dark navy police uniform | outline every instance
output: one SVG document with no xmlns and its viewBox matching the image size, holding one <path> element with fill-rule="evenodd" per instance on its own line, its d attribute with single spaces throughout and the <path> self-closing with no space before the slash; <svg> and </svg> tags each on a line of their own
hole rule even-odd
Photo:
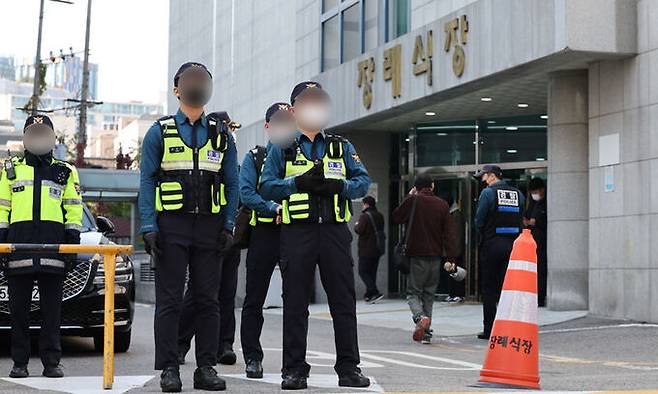
<svg viewBox="0 0 658 394">
<path fill-rule="evenodd" d="M 479 198 L 476 214 L 476 224 L 480 237 L 480 264 L 482 299 L 483 297 L 484 334 L 489 336 L 495 319 L 497 305 L 500 295 L 514 241 L 520 233 L 522 228 L 522 209 L 525 199 L 521 191 L 501 180 L 484 189 Z"/>
</svg>

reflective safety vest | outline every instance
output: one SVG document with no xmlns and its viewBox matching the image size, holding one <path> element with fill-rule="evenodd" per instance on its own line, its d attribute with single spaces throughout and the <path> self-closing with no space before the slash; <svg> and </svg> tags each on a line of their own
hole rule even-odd
<svg viewBox="0 0 658 394">
<path fill-rule="evenodd" d="M 329 197 L 305 193 L 295 193 L 282 201 L 282 223 L 287 224 L 301 222 L 324 223 L 346 223 L 351 219 L 351 205 L 349 200 L 338 194 Z M 347 167 L 343 155 L 346 150 L 345 146 L 346 140 L 338 135 L 327 135 L 325 140 L 326 144 L 325 153 L 322 159 L 325 178 L 347 180 Z M 294 178 L 310 170 L 314 165 L 313 161 L 305 156 L 300 146 L 297 142 L 294 147 L 285 150 L 285 179 Z"/>
<path fill-rule="evenodd" d="M 161 161 L 159 178 L 156 190 L 156 211 L 181 211 L 186 212 L 219 214 L 222 205 L 226 205 L 222 175 L 222 163 L 225 152 L 228 146 L 228 131 L 214 119 L 208 118 L 208 140 L 205 145 L 199 148 L 194 148 L 187 145 L 181 137 L 174 117 L 170 116 L 158 120 L 161 127 L 163 142 L 163 156 Z M 197 140 L 194 130 L 192 140 Z"/>
<path fill-rule="evenodd" d="M 522 227 L 522 215 L 520 202 L 521 198 L 521 193 L 517 188 L 513 187 L 502 181 L 489 186 L 494 193 L 495 203 L 494 211 L 489 212 L 484 228 L 484 234 L 485 238 L 491 238 L 497 236 L 511 237 L 515 238 L 520 234 Z"/>
<path fill-rule="evenodd" d="M 83 212 L 78 173 L 73 165 L 53 158 L 50 165 L 32 166 L 27 164 L 25 158 L 13 158 L 5 162 L 0 181 L 0 229 L 6 232 L 6 243 L 69 243 L 71 238 L 67 236 L 67 230 L 80 231 Z M 32 254 L 11 254 L 5 267 L 12 272 L 30 272 L 39 271 L 64 272 L 65 265 L 63 256 L 55 253 L 38 253 Z M 75 240 L 79 239 L 76 233 Z"/>
<path fill-rule="evenodd" d="M 265 162 L 267 155 L 267 149 L 262 146 L 257 146 L 250 151 L 254 165 L 256 170 L 257 182 L 257 189 L 259 188 L 261 179 L 262 172 Z M 253 209 L 251 212 L 251 218 L 249 223 L 251 226 L 255 226 L 259 223 L 271 224 L 274 223 L 275 218 L 258 216 L 256 212 Z"/>
</svg>

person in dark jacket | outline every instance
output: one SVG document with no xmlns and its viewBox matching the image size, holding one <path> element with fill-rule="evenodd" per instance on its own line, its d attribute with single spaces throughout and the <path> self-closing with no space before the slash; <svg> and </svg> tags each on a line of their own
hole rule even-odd
<svg viewBox="0 0 658 394">
<path fill-rule="evenodd" d="M 448 204 L 443 200 L 434 195 L 434 181 L 427 175 L 419 175 L 415 181 L 414 187 L 409 194 L 393 212 L 393 221 L 398 224 L 404 224 L 409 222 L 414 201 L 416 205 L 412 226 L 408 230 L 407 255 L 410 259 L 410 270 L 407 289 L 407 300 L 412 313 L 412 319 L 416 325 L 413 335 L 414 340 L 429 344 L 432 336 L 430 328 L 434 295 L 439 280 L 441 260 L 445 250 L 447 261 L 452 262 L 456 256 L 454 228 L 450 216 Z"/>
<path fill-rule="evenodd" d="M 456 203 L 452 194 L 448 192 L 446 192 L 439 195 L 445 201 L 446 201 L 450 209 L 450 215 L 455 231 L 455 246 L 456 254 L 453 263 L 460 267 L 464 267 L 465 245 L 465 230 L 466 222 L 464 214 L 458 203 Z M 449 296 L 443 301 L 450 303 L 458 303 L 463 301 L 465 294 L 465 281 L 459 281 L 454 279 L 443 269 L 440 274 L 448 281 L 448 288 Z"/>
<path fill-rule="evenodd" d="M 533 237 L 536 241 L 537 247 L 538 281 L 538 305 L 543 308 L 546 304 L 547 284 L 547 211 L 546 188 L 544 180 L 540 178 L 532 178 L 528 185 L 528 191 L 531 197 L 529 201 L 528 207 L 524 215 L 524 224 L 531 228 Z"/>
<path fill-rule="evenodd" d="M 366 287 L 366 292 L 364 296 L 364 300 L 369 303 L 374 303 L 382 299 L 384 296 L 378 289 L 376 283 L 376 279 L 379 261 L 384 249 L 384 245 L 379 245 L 383 240 L 377 235 L 384 229 L 384 216 L 377 210 L 376 201 L 373 196 L 367 196 L 362 199 L 363 205 L 363 210 L 353 230 L 359 235 L 358 244 L 359 268 L 359 274 Z"/>
</svg>

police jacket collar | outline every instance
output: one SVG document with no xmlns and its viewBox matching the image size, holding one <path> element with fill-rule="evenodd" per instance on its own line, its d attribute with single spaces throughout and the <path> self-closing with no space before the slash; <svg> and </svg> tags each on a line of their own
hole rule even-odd
<svg viewBox="0 0 658 394">
<path fill-rule="evenodd" d="M 177 112 L 174 117 L 177 124 L 181 125 L 182 124 L 186 123 L 192 126 L 193 125 L 188 118 L 186 114 L 182 112 L 179 107 Z M 207 127 L 207 118 L 204 111 L 204 113 L 202 113 L 198 121 L 200 121 L 200 122 L 203 127 Z"/>
<path fill-rule="evenodd" d="M 24 152 L 25 163 L 30 166 L 35 167 L 42 167 L 49 166 L 52 162 L 52 153 L 50 152 L 46 154 L 42 155 L 36 155 L 28 151 Z"/>
<path fill-rule="evenodd" d="M 301 142 L 303 138 L 312 143 L 314 141 L 312 141 L 304 134 L 299 130 L 297 130 L 297 133 L 296 138 L 298 142 Z M 317 137 L 321 137 L 323 141 L 326 137 L 326 132 L 323 130 L 322 130 L 316 135 L 316 139 Z"/>
</svg>

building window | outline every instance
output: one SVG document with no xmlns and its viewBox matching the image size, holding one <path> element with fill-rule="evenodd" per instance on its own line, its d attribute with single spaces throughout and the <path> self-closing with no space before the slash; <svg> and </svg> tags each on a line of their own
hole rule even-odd
<svg viewBox="0 0 658 394">
<path fill-rule="evenodd" d="M 387 28 L 386 41 L 389 41 L 399 37 L 405 34 L 409 31 L 410 19 L 410 0 L 386 0 L 386 26 Z"/>
<path fill-rule="evenodd" d="M 342 63 L 356 58 L 362 52 L 361 33 L 360 34 L 361 24 L 360 4 L 357 3 L 342 11 Z"/>
<path fill-rule="evenodd" d="M 410 0 L 323 0 L 321 20 L 322 26 L 322 59 L 321 70 L 325 71 L 357 57 L 364 52 L 375 48 L 384 42 L 394 39 L 408 32 L 410 23 Z"/>
</svg>

